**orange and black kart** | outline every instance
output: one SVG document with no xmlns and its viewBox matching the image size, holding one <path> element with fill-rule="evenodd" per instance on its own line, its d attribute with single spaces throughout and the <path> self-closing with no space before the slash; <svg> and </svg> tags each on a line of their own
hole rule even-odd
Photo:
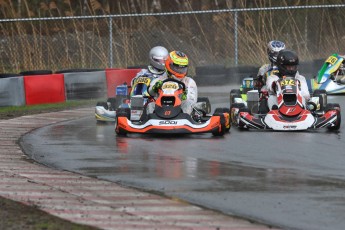
<svg viewBox="0 0 345 230">
<path fill-rule="evenodd" d="M 181 106 L 182 102 L 181 98 L 185 90 L 185 86 L 184 83 L 173 79 L 166 79 L 158 91 L 158 96 L 154 103 L 155 103 L 155 108 L 153 113 L 149 114 L 144 113 L 139 121 L 132 121 L 129 119 L 131 110 L 128 108 L 119 108 L 116 113 L 115 132 L 119 135 L 125 135 L 128 133 L 153 134 L 183 134 L 206 133 L 211 133 L 215 136 L 221 136 L 230 129 L 230 123 L 229 108 L 217 108 L 213 115 L 208 115 L 199 108 L 203 107 L 197 103 L 191 115 L 182 112 Z"/>
</svg>

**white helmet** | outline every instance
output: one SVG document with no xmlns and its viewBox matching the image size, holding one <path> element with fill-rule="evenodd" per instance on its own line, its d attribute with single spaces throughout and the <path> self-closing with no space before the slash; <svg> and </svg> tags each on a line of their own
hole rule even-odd
<svg viewBox="0 0 345 230">
<path fill-rule="evenodd" d="M 160 46 L 155 46 L 150 50 L 149 55 L 150 64 L 155 68 L 159 70 L 165 70 L 165 61 L 167 58 L 169 54 L 168 50 L 164 47 Z"/>
<path fill-rule="evenodd" d="M 285 49 L 285 43 L 277 40 L 273 40 L 269 42 L 267 47 L 267 51 L 269 59 L 271 62 L 271 63 L 275 64 L 276 62 L 279 51 Z"/>
</svg>

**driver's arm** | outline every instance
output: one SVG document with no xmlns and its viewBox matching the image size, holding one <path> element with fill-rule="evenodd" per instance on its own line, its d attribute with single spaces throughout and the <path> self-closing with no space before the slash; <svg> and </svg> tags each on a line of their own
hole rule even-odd
<svg viewBox="0 0 345 230">
<path fill-rule="evenodd" d="M 275 87 L 275 84 L 274 83 L 279 80 L 279 77 L 276 75 L 271 75 L 267 77 L 267 81 L 266 84 L 267 90 L 269 94 L 274 94 L 275 90 L 273 87 Z"/>
<path fill-rule="evenodd" d="M 298 74 L 297 76 L 296 74 L 296 80 L 297 78 L 300 82 L 301 90 L 302 97 L 303 96 L 307 102 L 310 98 L 310 95 L 308 87 L 307 82 L 304 76 Z"/>
<path fill-rule="evenodd" d="M 187 92 L 187 100 L 188 100 L 193 103 L 197 103 L 198 94 L 196 82 L 191 78 L 188 78 L 188 82 L 185 83 Z"/>
</svg>

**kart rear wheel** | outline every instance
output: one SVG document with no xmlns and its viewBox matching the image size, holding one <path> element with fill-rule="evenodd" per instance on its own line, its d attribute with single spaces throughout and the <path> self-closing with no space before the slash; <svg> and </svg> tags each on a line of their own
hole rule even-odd
<svg viewBox="0 0 345 230">
<path fill-rule="evenodd" d="M 225 123 L 229 124 L 225 126 L 225 132 L 229 132 L 229 131 L 231 127 L 230 109 L 229 108 L 225 108 L 226 107 L 222 108 L 216 108 L 214 114 L 227 113 L 228 115 L 228 122 Z"/>
<path fill-rule="evenodd" d="M 330 127 L 326 127 L 329 129 L 328 130 L 334 131 L 339 130 L 341 124 L 341 120 L 340 105 L 337 103 L 330 103 L 326 105 L 325 112 L 332 110 L 336 110 L 337 112 L 337 121 L 335 125 L 335 126 Z"/>
<path fill-rule="evenodd" d="M 323 89 L 318 89 L 313 92 L 313 97 L 319 97 L 320 110 L 324 110 L 326 108 L 327 104 L 327 91 Z"/>
<path fill-rule="evenodd" d="M 237 98 L 242 98 L 241 94 L 241 90 L 239 89 L 232 89 L 230 92 L 230 106 L 234 103 L 234 99 Z"/>
<path fill-rule="evenodd" d="M 125 117 L 130 120 L 131 111 L 130 108 L 118 108 L 116 111 L 116 117 Z"/>
<path fill-rule="evenodd" d="M 259 103 L 259 108 L 258 113 L 261 114 L 267 114 L 269 111 L 268 103 L 267 99 L 262 99 Z"/>
<path fill-rule="evenodd" d="M 110 103 L 110 107 L 109 110 L 111 111 L 115 111 L 116 109 L 116 98 L 114 97 L 110 97 L 112 98 L 108 98 L 107 101 L 108 102 Z"/>
<path fill-rule="evenodd" d="M 211 113 L 211 104 L 208 97 L 198 97 L 197 100 L 197 102 L 205 102 L 206 104 L 205 112 L 208 114 Z"/>
<path fill-rule="evenodd" d="M 107 102 L 97 102 L 96 106 L 101 106 L 105 108 L 107 110 L 108 110 L 108 106 Z"/>
</svg>

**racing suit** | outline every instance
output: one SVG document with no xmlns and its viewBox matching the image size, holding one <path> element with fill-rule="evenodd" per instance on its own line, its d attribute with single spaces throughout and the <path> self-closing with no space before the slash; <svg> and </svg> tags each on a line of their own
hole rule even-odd
<svg viewBox="0 0 345 230">
<path fill-rule="evenodd" d="M 154 68 L 153 66 L 149 65 L 147 69 L 141 69 L 141 71 L 137 73 L 135 77 L 131 80 L 131 86 L 133 86 L 136 80 L 140 77 L 144 75 L 149 75 L 150 77 L 157 78 L 162 76 L 166 76 L 166 71 L 160 71 Z"/>
<path fill-rule="evenodd" d="M 196 82 L 190 77 L 187 76 L 182 79 L 174 78 L 175 79 L 184 83 L 186 88 L 186 100 L 182 100 L 182 102 L 181 107 L 184 113 L 191 114 L 193 110 L 195 103 L 197 103 L 198 94 Z M 163 81 L 169 78 L 165 75 L 157 78 L 152 81 L 150 85 L 148 90 L 149 94 L 153 96 L 156 99 L 158 95 L 157 94 L 154 90 L 154 86 L 158 80 Z M 147 109 L 147 114 L 153 113 L 155 106 L 155 104 L 156 103 L 152 102 L 148 104 Z"/>
<path fill-rule="evenodd" d="M 274 88 L 273 88 L 275 84 L 274 83 L 279 80 L 279 76 L 275 74 L 268 76 L 266 84 L 267 90 L 269 95 L 268 100 L 268 106 L 271 111 L 273 105 L 277 105 L 278 104 L 277 97 L 276 93 Z M 306 108 L 306 103 L 310 98 L 310 94 L 308 88 L 307 82 L 304 76 L 300 75 L 298 71 L 297 72 L 295 75 L 295 79 L 299 81 L 300 83 L 300 90 L 302 97 L 304 107 Z"/>
<path fill-rule="evenodd" d="M 255 87 L 260 89 L 266 85 L 267 77 L 278 72 L 278 70 L 276 66 L 271 64 L 265 64 L 260 67 L 254 82 L 254 85 Z"/>
</svg>

